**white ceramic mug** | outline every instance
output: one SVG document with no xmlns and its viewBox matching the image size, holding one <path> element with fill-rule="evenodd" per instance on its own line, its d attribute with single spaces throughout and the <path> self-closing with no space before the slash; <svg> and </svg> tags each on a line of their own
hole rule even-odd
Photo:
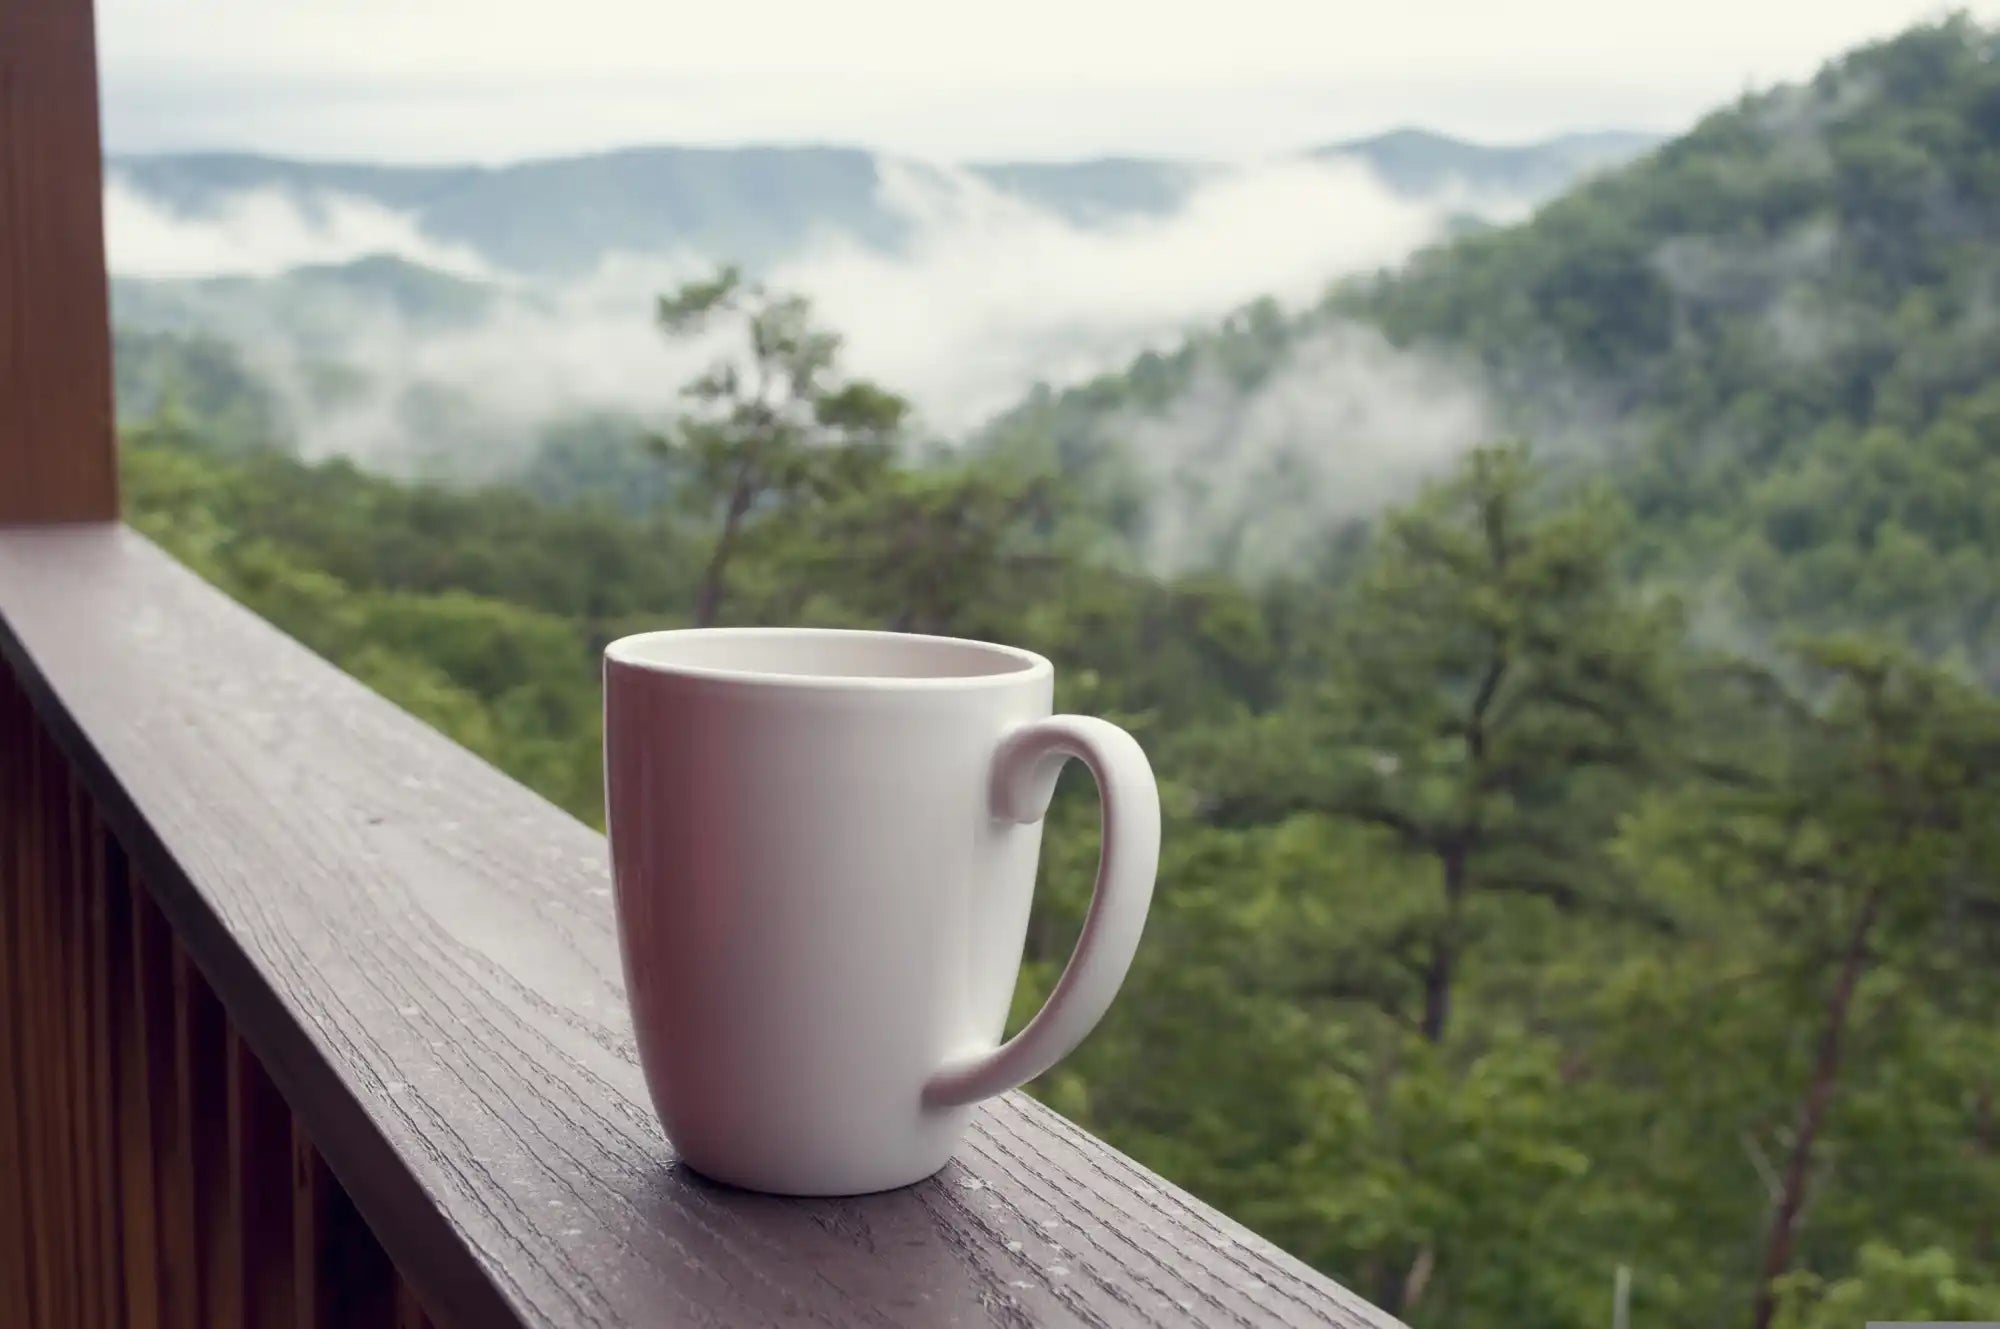
<svg viewBox="0 0 2000 1329">
<path fill-rule="evenodd" d="M 1144 753 L 1124 730 L 1097 718 L 1052 715 L 1053 671 L 1047 659 L 1020 649 L 949 638 L 808 629 L 710 629 L 646 633 L 612 642 L 605 655 L 607 801 L 622 955 L 641 1061 L 659 1117 L 682 1160 L 705 1175 L 746 1188 L 794 1194 L 855 1194 L 910 1184 L 942 1168 L 962 1135 L 973 1103 L 1034 1078 L 1065 1056 L 1102 1017 L 1132 962 L 1154 887 L 1160 823 L 1156 785 Z M 1046 1005 L 1015 1037 L 1000 1042 L 1019 971 L 1046 810 L 1062 763 L 1073 756 L 1093 770 L 1102 795 L 1103 840 L 1094 896 L 1075 952 Z"/>
</svg>

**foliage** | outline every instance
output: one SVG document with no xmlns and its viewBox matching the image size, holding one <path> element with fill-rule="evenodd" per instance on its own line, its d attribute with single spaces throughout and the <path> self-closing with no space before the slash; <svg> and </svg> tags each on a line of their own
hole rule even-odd
<svg viewBox="0 0 2000 1329">
<path fill-rule="evenodd" d="M 1773 1304 L 1785 1316 L 1846 1304 L 1867 1242 L 1945 1256 L 1952 1288 L 2000 1282 L 1990 1240 L 2000 1181 L 1990 994 L 1972 979 L 2000 955 L 2000 919 L 1993 918 L 1996 705 L 1985 693 L 1878 646 L 1831 645 L 1795 655 L 1786 680 L 1700 654 L 1682 639 L 1674 604 L 1616 575 L 1630 523 L 1603 493 L 1562 489 L 1518 447 L 1485 451 L 1377 529 L 1342 585 L 1250 589 L 1207 577 L 1164 584 L 1117 571 L 1079 550 L 1061 488 L 983 462 L 893 470 L 744 544 L 737 594 L 743 616 L 976 633 L 1019 641 L 1055 656 L 1066 706 L 1106 713 L 1135 728 L 1156 758 L 1171 825 L 1154 921 L 1127 994 L 1089 1043 L 1040 1087 L 1065 1112 L 1418 1324 L 1597 1324 L 1619 1264 L 1631 1266 L 1637 1323 L 1747 1319 L 1814 1061 L 1854 892 L 1882 882 L 1899 892 L 1845 1016 L 1844 1052 L 1809 1155 L 1809 1198 Z M 311 646 L 584 817 L 599 815 L 595 652 L 614 632 L 686 621 L 707 532 L 686 523 L 538 503 L 511 492 L 410 489 L 336 463 L 308 466 L 277 454 L 223 459 L 161 429 L 128 440 L 126 482 L 140 528 Z M 1068 780 L 1055 808 L 1019 1010 L 1045 995 L 1079 926 L 1096 840 L 1092 802 Z M 1924 801 L 1924 840 L 1895 848 L 1902 792 L 1869 792 L 1876 715 Z"/>
<path fill-rule="evenodd" d="M 114 339 L 115 395 L 121 416 L 141 428 L 187 430 L 197 420 L 204 445 L 233 453 L 287 445 L 292 431 L 281 402 L 243 364 L 230 344 L 206 335 L 137 332 L 120 327 Z"/>
<path fill-rule="evenodd" d="M 681 389 L 693 407 L 652 440 L 655 451 L 677 465 L 690 503 L 713 511 L 718 532 L 696 596 L 695 622 L 702 627 L 716 622 L 721 610 L 729 564 L 748 522 L 761 512 L 836 495 L 880 470 L 908 408 L 904 400 L 866 381 L 835 378 L 839 336 L 813 324 L 809 303 L 797 295 L 773 294 L 726 266 L 714 277 L 692 281 L 657 302 L 657 323 L 671 337 L 698 336 L 724 318 L 740 323 L 745 349 L 721 358 Z"/>
<path fill-rule="evenodd" d="M 2000 1318 L 2000 1287 L 1968 1284 L 1959 1275 L 1958 1264 L 1948 1252 L 1934 1247 L 1910 1254 L 1872 1242 L 1861 1249 L 1852 1275 L 1829 1283 L 1809 1275 L 1796 1275 L 1787 1280 L 1785 1307 L 1777 1322 L 1781 1329 L 1842 1329 L 1872 1321 L 1965 1322 Z"/>
</svg>

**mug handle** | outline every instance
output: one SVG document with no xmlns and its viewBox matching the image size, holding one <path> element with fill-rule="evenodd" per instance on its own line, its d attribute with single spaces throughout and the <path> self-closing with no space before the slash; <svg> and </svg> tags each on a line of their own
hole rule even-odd
<svg viewBox="0 0 2000 1329">
<path fill-rule="evenodd" d="M 1139 744 L 1122 728 L 1093 716 L 1060 715 L 1019 725 L 1003 738 L 993 760 L 990 797 L 994 816 L 1014 823 L 1032 823 L 1046 815 L 1062 765 L 1071 757 L 1083 761 L 1097 781 L 1102 807 L 1101 848 L 1093 895 L 1075 950 L 1047 1002 L 1025 1027 L 998 1047 L 965 1053 L 950 1059 L 925 1085 L 924 1102 L 933 1107 L 961 1106 L 1009 1090 L 1047 1071 L 1077 1046 L 1102 1017 L 1122 983 L 1136 951 L 1154 889 L 1159 852 L 1161 818 L 1155 776 Z"/>
</svg>

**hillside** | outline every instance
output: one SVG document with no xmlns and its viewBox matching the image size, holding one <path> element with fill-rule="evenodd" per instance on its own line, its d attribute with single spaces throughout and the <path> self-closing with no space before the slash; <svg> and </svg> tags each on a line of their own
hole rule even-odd
<svg viewBox="0 0 2000 1329">
<path fill-rule="evenodd" d="M 1421 366 L 1427 389 L 1400 397 L 1389 417 L 1421 421 L 1423 406 L 1456 392 L 1469 403 L 1455 445 L 1515 432 L 1612 478 L 1650 530 L 1636 563 L 1693 589 L 1704 621 L 1720 636 L 1760 640 L 1793 627 L 1889 626 L 1929 651 L 1959 654 L 2000 681 L 2000 36 L 1958 18 L 1852 53 L 1804 84 L 1751 95 L 1641 160 L 1587 182 L 1522 223 L 1440 245 L 1393 272 L 1344 284 L 1301 315 L 1257 308 L 1077 390 L 1042 394 L 996 424 L 991 438 L 1052 438 L 1070 460 L 1121 452 L 1139 470 L 1167 437 L 1181 459 L 1225 451 L 1238 471 L 1251 459 L 1290 483 L 1256 489 L 1263 524 L 1302 527 L 1346 486 L 1369 483 L 1384 455 L 1405 457 L 1413 474 L 1435 466 L 1451 446 L 1397 448 L 1353 406 L 1354 345 L 1378 357 L 1369 379 Z M 1208 513 L 1204 559 L 1230 561 L 1227 514 Z"/>
</svg>

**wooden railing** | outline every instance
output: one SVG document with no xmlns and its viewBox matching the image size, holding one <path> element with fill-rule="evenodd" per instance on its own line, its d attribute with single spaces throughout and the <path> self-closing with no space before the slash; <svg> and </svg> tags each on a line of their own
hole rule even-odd
<svg viewBox="0 0 2000 1329">
<path fill-rule="evenodd" d="M 677 1165 L 644 1096 L 618 969 L 602 837 L 354 682 L 117 524 L 0 530 L 0 1080 L 15 1090 L 0 1105 L 0 1325 L 98 1325 L 530 1325 L 1388 1325 L 1387 1317 L 1021 1094 L 988 1105 L 958 1159 L 940 1177 L 903 1191 L 851 1200 L 793 1202 L 715 1187 Z"/>
<path fill-rule="evenodd" d="M 17 1326 L 423 1325 L 427 1322 L 414 1292 L 400 1279 L 165 918 L 10 670 L 0 672 L 0 982 L 0 1074 L 10 1089 L 0 1100 L 0 1171 L 18 1190 L 0 1198 L 0 1323 Z"/>
</svg>

